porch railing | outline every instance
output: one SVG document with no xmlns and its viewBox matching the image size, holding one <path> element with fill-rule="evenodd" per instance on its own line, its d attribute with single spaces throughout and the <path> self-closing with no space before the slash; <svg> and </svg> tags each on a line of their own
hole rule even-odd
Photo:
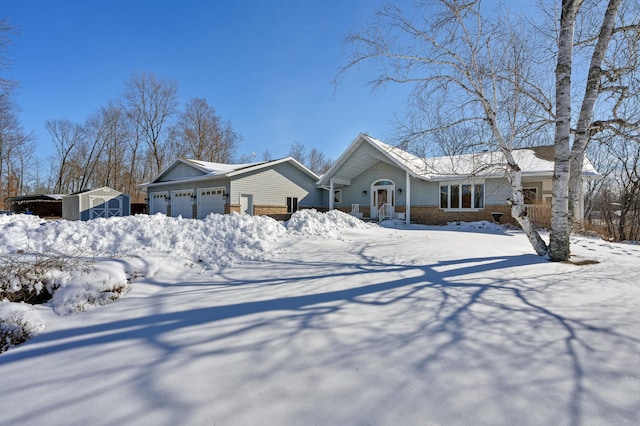
<svg viewBox="0 0 640 426">
<path fill-rule="evenodd" d="M 378 221 L 380 222 L 385 219 L 391 219 L 392 217 L 392 207 L 391 203 L 384 203 L 379 207 L 378 212 Z"/>
</svg>

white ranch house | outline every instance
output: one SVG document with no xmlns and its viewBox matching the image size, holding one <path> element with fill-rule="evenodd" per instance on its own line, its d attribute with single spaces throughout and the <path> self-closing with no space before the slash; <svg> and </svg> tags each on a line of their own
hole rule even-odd
<svg viewBox="0 0 640 426">
<path fill-rule="evenodd" d="M 234 212 L 243 214 L 268 215 L 278 218 L 285 218 L 299 208 L 321 206 L 321 193 L 315 185 L 319 177 L 292 157 L 258 163 L 238 164 L 224 164 L 179 158 L 151 182 L 140 186 L 147 189 L 149 214 L 162 213 L 172 217 L 195 218 L 203 218 L 212 213 L 228 214 Z"/>
<path fill-rule="evenodd" d="M 147 189 L 149 214 L 160 213 L 175 217 L 192 218 L 203 218 L 212 213 L 228 214 L 234 212 L 244 214 L 267 215 L 284 220 L 299 208 L 338 209 L 364 219 L 381 220 L 392 218 L 427 224 L 441 224 L 452 221 L 494 220 L 494 214 L 502 216 L 502 221 L 513 222 L 508 201 L 511 196 L 511 187 L 506 178 L 504 157 L 498 151 L 448 157 L 421 158 L 361 133 L 321 178 L 291 157 L 272 161 L 246 164 L 222 164 L 179 158 L 151 182 L 140 186 Z M 514 150 L 513 154 L 521 168 L 524 193 L 529 212 L 534 218 L 549 210 L 552 196 L 553 158 L 553 146 Z M 583 179 L 595 179 L 601 177 L 586 159 L 583 171 Z"/>
<path fill-rule="evenodd" d="M 502 213 L 506 221 L 511 221 L 509 199 L 511 195 L 511 187 L 506 178 L 504 157 L 499 151 L 449 157 L 421 158 L 386 144 L 365 134 L 360 134 L 320 180 L 317 184 L 332 195 L 327 200 L 329 209 L 339 209 L 360 217 L 376 219 L 396 218 L 421 223 L 438 224 L 456 220 L 493 220 L 493 213 Z M 552 197 L 553 146 L 514 150 L 514 156 L 521 168 L 524 194 L 533 214 L 535 205 L 547 209 Z M 582 175 L 584 179 L 599 178 L 598 173 L 586 159 Z"/>
</svg>

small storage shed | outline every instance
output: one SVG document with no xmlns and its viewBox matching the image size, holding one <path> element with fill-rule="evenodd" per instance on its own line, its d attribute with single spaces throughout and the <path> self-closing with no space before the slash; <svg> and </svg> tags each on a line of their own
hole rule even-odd
<svg viewBox="0 0 640 426">
<path fill-rule="evenodd" d="M 125 194 L 108 187 L 103 187 L 97 189 L 87 190 L 67 195 L 63 197 L 62 204 L 62 218 L 68 220 L 88 220 L 96 218 L 104 218 L 126 216 L 131 215 L 130 197 Z"/>
</svg>

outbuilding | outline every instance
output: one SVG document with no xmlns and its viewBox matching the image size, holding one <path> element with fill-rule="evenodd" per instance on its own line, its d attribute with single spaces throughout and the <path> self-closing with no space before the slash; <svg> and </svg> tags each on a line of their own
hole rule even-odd
<svg viewBox="0 0 640 426">
<path fill-rule="evenodd" d="M 5 205 L 9 205 L 9 212 L 16 213 L 32 214 L 43 218 L 52 219 L 58 219 L 61 217 L 62 205 L 62 200 L 65 194 L 32 194 L 28 195 L 25 195 L 9 197 L 5 200 Z"/>
<path fill-rule="evenodd" d="M 68 220 L 88 220 L 96 218 L 104 218 L 126 216 L 131 215 L 130 197 L 123 193 L 108 187 L 104 187 L 95 189 L 82 191 L 66 195 L 62 199 L 62 218 Z"/>
</svg>

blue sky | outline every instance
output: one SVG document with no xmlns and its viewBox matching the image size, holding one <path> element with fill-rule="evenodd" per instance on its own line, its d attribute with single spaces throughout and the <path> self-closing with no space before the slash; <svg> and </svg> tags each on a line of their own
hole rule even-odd
<svg viewBox="0 0 640 426">
<path fill-rule="evenodd" d="M 147 72 L 179 81 L 181 107 L 189 98 L 202 97 L 243 136 L 238 155 L 256 154 L 258 160 L 266 149 L 275 158 L 285 156 L 294 140 L 319 149 L 332 158 L 337 158 L 360 131 L 385 140 L 393 134 L 393 115 L 401 113 L 408 88 L 393 86 L 374 92 L 365 85 L 373 75 L 367 68 L 350 71 L 335 93 L 332 83 L 338 69 L 346 60 L 342 41 L 349 31 L 362 28 L 382 4 L 382 0 L 326 0 L 268 1 L 264 0 L 210 1 L 181 0 L 127 1 L 118 0 L 100 1 L 0 0 L 1 15 L 21 27 L 8 52 L 12 67 L 2 73 L 20 83 L 22 91 L 16 100 L 21 108 L 20 118 L 25 129 L 34 133 L 42 160 L 51 152 L 51 142 L 43 123 L 50 119 L 67 119 L 81 123 L 93 112 L 121 94 L 126 80 L 135 73 Z"/>
</svg>

